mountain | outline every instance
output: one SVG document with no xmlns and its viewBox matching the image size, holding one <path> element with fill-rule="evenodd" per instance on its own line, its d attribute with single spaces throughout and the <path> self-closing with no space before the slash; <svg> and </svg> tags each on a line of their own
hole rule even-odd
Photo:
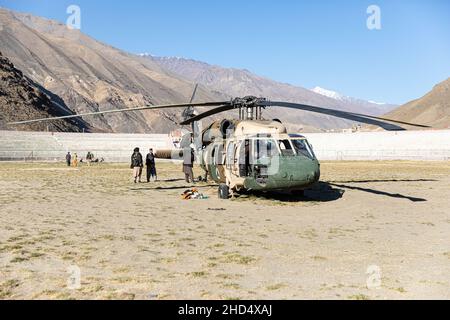
<svg viewBox="0 0 450 320">
<path fill-rule="evenodd" d="M 0 52 L 0 130 L 16 128 L 6 124 L 17 119 L 17 114 L 20 114 L 21 118 L 25 120 L 55 116 L 67 115 L 67 112 L 56 107 L 41 87 L 28 78 L 19 70 Z M 17 129 L 23 130 L 42 131 L 48 129 L 52 131 L 80 131 L 88 127 L 79 120 L 59 120 L 49 123 L 36 123 L 17 126 Z"/>
<path fill-rule="evenodd" d="M 386 115 L 386 117 L 399 120 L 432 126 L 435 129 L 450 129 L 450 77 L 434 87 L 431 91 L 424 96 L 418 99 L 405 104 Z"/>
<path fill-rule="evenodd" d="M 250 95 L 267 97 L 272 100 L 282 100 L 338 109 L 352 112 L 365 113 L 372 115 L 380 115 L 396 107 L 391 105 L 382 105 L 344 96 L 327 96 L 323 90 L 318 92 L 304 88 L 274 81 L 270 79 L 256 75 L 247 70 L 221 67 L 190 59 L 171 57 L 158 57 L 147 54 L 140 54 L 166 69 L 191 81 L 205 85 L 216 92 L 223 93 L 233 97 Z M 298 123 L 299 125 L 291 127 L 297 128 L 301 126 L 325 129 L 346 128 L 351 126 L 351 122 L 329 116 L 314 114 L 307 112 L 278 109 L 274 109 L 265 112 L 272 117 L 279 118 L 285 122 L 293 124 Z"/>
<path fill-rule="evenodd" d="M 164 70 L 157 64 L 147 59 L 127 53 L 92 39 L 78 30 L 71 30 L 65 25 L 55 21 L 15 12 L 0 8 L 0 19 L 2 26 L 0 33 L 1 50 L 27 77 L 51 94 L 53 101 L 63 109 L 77 113 L 81 113 L 157 104 L 178 103 L 189 101 L 194 84 Z M 138 133 L 151 132 L 167 132 L 177 127 L 176 123 L 180 114 L 180 109 L 169 111 L 152 111 L 125 113 L 86 117 L 82 119 L 88 124 L 91 131 L 118 132 L 134 132 Z M 197 93 L 197 100 L 216 100 L 223 97 L 212 93 L 201 86 Z M 22 119 L 22 114 L 16 113 L 17 120 Z"/>
<path fill-rule="evenodd" d="M 336 100 L 345 100 L 347 97 L 341 94 L 334 91 L 333 91 L 319 87 L 314 87 L 316 88 L 311 89 L 311 91 Z"/>
<path fill-rule="evenodd" d="M 2 53 L 31 81 L 39 86 L 51 100 L 52 108 L 67 113 L 82 113 L 134 107 L 138 106 L 188 102 L 196 82 L 201 84 L 196 96 L 196 101 L 226 100 L 232 97 L 251 95 L 267 97 L 272 100 L 283 100 L 376 115 L 381 112 L 376 108 L 352 101 L 334 99 L 307 89 L 277 82 L 254 74 L 247 70 L 225 68 L 187 59 L 177 58 L 159 58 L 146 55 L 141 56 L 128 53 L 95 40 L 77 30 L 68 29 L 64 24 L 51 20 L 0 8 L 0 39 Z M 85 117 L 83 125 L 90 131 L 135 133 L 168 132 L 178 127 L 181 110 L 168 110 L 121 113 Z M 352 122 L 334 117 L 289 109 L 270 108 L 263 113 L 266 118 L 277 118 L 283 120 L 291 131 L 316 131 L 351 127 Z M 14 113 L 16 121 L 24 118 L 21 113 Z M 212 118 L 228 117 L 230 113 Z"/>
</svg>

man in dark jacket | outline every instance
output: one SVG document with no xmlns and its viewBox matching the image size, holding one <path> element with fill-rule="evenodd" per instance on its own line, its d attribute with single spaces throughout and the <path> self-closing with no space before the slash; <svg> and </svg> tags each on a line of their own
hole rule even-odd
<svg viewBox="0 0 450 320">
<path fill-rule="evenodd" d="M 191 183 L 190 182 L 194 183 L 193 166 L 194 161 L 195 157 L 194 155 L 194 151 L 192 147 L 188 147 L 183 149 L 183 171 L 185 175 L 185 179 L 187 183 Z"/>
<path fill-rule="evenodd" d="M 69 151 L 66 155 L 66 163 L 69 168 L 71 165 L 71 161 L 72 157 Z"/>
<path fill-rule="evenodd" d="M 94 163 L 94 154 L 89 151 L 86 156 L 86 160 L 89 166 L 90 166 L 93 161 Z"/>
<path fill-rule="evenodd" d="M 155 182 L 157 181 L 157 175 L 155 163 L 155 157 L 153 153 L 153 149 L 150 149 L 149 152 L 146 157 L 146 162 L 147 172 L 146 170 L 147 176 L 147 182 L 150 182 L 151 177 L 153 177 Z"/>
<path fill-rule="evenodd" d="M 141 182 L 141 178 L 143 165 L 143 159 L 142 155 L 139 151 L 139 148 L 135 148 L 133 153 L 131 157 L 131 164 L 130 168 L 133 169 L 133 173 L 134 183 Z"/>
</svg>

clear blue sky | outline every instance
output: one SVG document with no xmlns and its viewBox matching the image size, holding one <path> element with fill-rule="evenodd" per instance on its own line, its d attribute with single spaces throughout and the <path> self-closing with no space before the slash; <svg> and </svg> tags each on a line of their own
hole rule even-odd
<svg viewBox="0 0 450 320">
<path fill-rule="evenodd" d="M 244 68 L 261 75 L 280 81 L 311 88 L 317 85 L 352 96 L 366 99 L 400 104 L 419 97 L 431 89 L 433 85 L 450 77 L 450 0 L 344 0 L 340 1 L 258 0 L 192 0 L 188 1 L 162 0 L 133 0 L 123 1 L 101 0 L 0 0 L 0 6 L 65 22 L 67 18 L 66 9 L 70 4 L 77 4 L 81 9 L 81 28 L 83 32 L 111 45 L 133 53 L 146 52 L 162 56 L 181 56 L 229 67 Z M 366 26 L 367 15 L 366 10 L 370 4 L 377 4 L 381 10 L 382 30 L 368 30 Z"/>
</svg>

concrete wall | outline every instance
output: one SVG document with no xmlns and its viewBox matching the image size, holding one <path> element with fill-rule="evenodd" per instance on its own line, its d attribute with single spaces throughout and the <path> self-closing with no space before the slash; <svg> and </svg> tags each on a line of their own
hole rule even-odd
<svg viewBox="0 0 450 320">
<path fill-rule="evenodd" d="M 155 149 L 172 149 L 173 145 L 169 136 L 162 134 L 90 134 L 0 131 L 0 160 L 55 160 L 60 161 L 64 158 L 67 151 L 78 154 L 80 158 L 85 156 L 88 151 L 93 152 L 96 157 L 102 157 L 109 162 L 128 162 L 132 151 L 136 147 L 140 147 L 144 154 L 151 147 Z M 319 160 L 450 160 L 450 130 L 437 130 L 435 131 L 374 132 L 340 133 L 317 133 L 305 134 L 312 145 Z"/>
<path fill-rule="evenodd" d="M 109 162 L 128 162 L 132 152 L 135 147 L 139 147 L 145 154 L 149 148 L 160 149 L 169 149 L 173 148 L 172 141 L 168 135 L 164 134 L 99 134 L 65 133 L 27 132 L 5 131 L 0 131 L 0 160 L 53 160 L 60 161 L 65 158 L 65 155 L 69 150 L 72 154 L 77 153 L 80 159 L 85 157 L 88 151 L 92 152 L 97 159 L 102 157 Z"/>
<path fill-rule="evenodd" d="M 313 146 L 314 151 L 319 160 L 450 160 L 450 130 L 434 130 L 432 131 L 396 131 L 341 133 L 315 133 L 305 134 L 309 141 Z"/>
</svg>

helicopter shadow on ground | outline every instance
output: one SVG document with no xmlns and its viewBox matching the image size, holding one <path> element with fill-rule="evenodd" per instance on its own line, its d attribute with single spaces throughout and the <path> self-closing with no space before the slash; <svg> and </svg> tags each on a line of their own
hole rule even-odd
<svg viewBox="0 0 450 320">
<path fill-rule="evenodd" d="M 388 182 L 436 182 L 440 180 L 432 179 L 372 179 L 370 180 L 356 180 L 336 181 L 330 181 L 330 183 L 369 183 Z"/>
<path fill-rule="evenodd" d="M 275 200 L 285 202 L 324 202 L 335 201 L 343 197 L 345 189 L 361 191 L 386 197 L 404 199 L 414 202 L 426 202 L 427 199 L 405 195 L 397 193 L 393 193 L 366 187 L 361 187 L 349 185 L 346 183 L 354 183 L 387 182 L 432 182 L 438 180 L 428 179 L 419 179 L 403 180 L 394 179 L 390 180 L 368 180 L 329 182 L 322 181 L 310 188 L 305 190 L 303 194 L 298 194 L 275 192 L 252 192 L 253 195 L 270 200 Z M 249 197 L 248 193 L 236 197 Z"/>
<path fill-rule="evenodd" d="M 353 190 L 356 190 L 370 193 L 378 195 L 385 196 L 393 198 L 397 198 L 406 199 L 413 202 L 425 202 L 428 200 L 427 199 L 415 197 L 410 196 L 397 193 L 392 193 L 371 188 L 360 187 L 348 185 L 347 184 L 335 183 L 329 183 L 330 187 L 331 186 Z M 356 183 L 354 182 L 348 182 L 351 183 Z M 426 180 L 429 181 L 433 181 L 431 180 Z"/>
<path fill-rule="evenodd" d="M 168 186 L 155 185 L 154 183 L 144 183 L 148 186 L 144 187 L 134 188 L 129 189 L 132 191 L 153 190 L 157 191 L 172 190 L 185 190 L 194 188 L 198 189 L 216 187 L 218 186 L 214 184 L 203 184 L 197 183 L 188 185 Z M 157 182 L 173 182 L 184 181 L 184 179 L 175 179 L 171 180 L 160 180 Z"/>
<path fill-rule="evenodd" d="M 287 192 L 259 192 L 255 191 L 238 193 L 234 195 L 234 199 L 259 198 L 269 200 L 274 200 L 284 202 L 328 202 L 338 200 L 344 196 L 345 189 L 361 191 L 382 196 L 394 198 L 406 199 L 413 202 L 426 202 L 427 199 L 389 192 L 366 187 L 360 187 L 349 185 L 350 184 L 377 182 L 432 182 L 438 180 L 426 179 L 402 180 L 391 179 L 393 180 L 357 180 L 353 181 L 319 182 L 312 187 L 299 194 Z M 132 188 L 131 191 L 153 190 L 157 191 L 172 190 L 184 190 L 194 188 L 200 189 L 217 187 L 216 184 L 197 183 L 192 185 L 172 186 L 160 186 L 149 183 L 148 187 L 140 188 Z M 160 180 L 160 182 L 176 182 L 184 180 L 182 179 L 172 179 L 168 180 Z"/>
<path fill-rule="evenodd" d="M 318 182 L 317 184 L 301 193 L 279 192 L 260 192 L 254 191 L 250 192 L 246 192 L 236 195 L 235 198 L 239 199 L 243 199 L 251 197 L 255 197 L 268 200 L 273 200 L 283 202 L 289 202 L 293 203 L 298 202 L 326 202 L 335 201 L 343 197 L 345 190 L 338 188 L 333 187 L 325 182 Z"/>
</svg>

